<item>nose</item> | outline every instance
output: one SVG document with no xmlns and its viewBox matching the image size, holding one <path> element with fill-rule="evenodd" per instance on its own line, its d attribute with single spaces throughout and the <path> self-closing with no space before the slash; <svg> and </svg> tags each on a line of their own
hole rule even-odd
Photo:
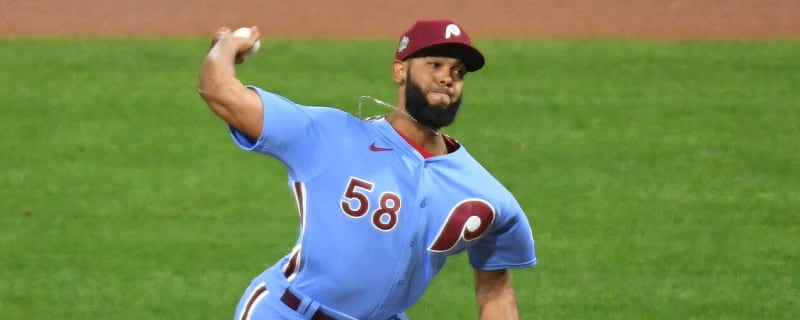
<svg viewBox="0 0 800 320">
<path fill-rule="evenodd" d="M 439 83 L 439 84 L 449 86 L 453 83 L 452 73 L 449 69 L 443 68 L 443 70 L 439 71 L 437 75 L 437 79 Z"/>
</svg>

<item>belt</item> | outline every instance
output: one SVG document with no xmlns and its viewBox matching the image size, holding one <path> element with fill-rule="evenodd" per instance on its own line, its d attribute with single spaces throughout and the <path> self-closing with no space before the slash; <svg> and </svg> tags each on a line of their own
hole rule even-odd
<svg viewBox="0 0 800 320">
<path fill-rule="evenodd" d="M 300 312 L 299 308 L 301 304 L 301 299 L 298 297 L 287 288 L 282 296 L 281 300 L 285 305 L 294 310 Z M 310 320 L 335 320 L 337 319 L 327 314 L 319 308 L 314 314 Z"/>
</svg>

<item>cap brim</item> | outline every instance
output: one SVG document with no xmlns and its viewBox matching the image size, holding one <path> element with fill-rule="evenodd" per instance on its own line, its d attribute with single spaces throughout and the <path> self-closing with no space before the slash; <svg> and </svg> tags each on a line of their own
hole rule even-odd
<svg viewBox="0 0 800 320">
<path fill-rule="evenodd" d="M 482 68 L 485 63 L 485 59 L 481 52 L 474 47 L 462 44 L 454 44 L 460 47 L 463 53 L 461 57 L 462 61 L 470 72 L 476 71 Z"/>
</svg>

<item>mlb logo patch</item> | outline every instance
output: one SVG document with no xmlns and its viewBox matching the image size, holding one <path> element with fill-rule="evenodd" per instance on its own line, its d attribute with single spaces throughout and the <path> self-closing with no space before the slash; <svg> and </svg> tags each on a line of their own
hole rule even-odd
<svg viewBox="0 0 800 320">
<path fill-rule="evenodd" d="M 403 52 L 408 46 L 410 39 L 408 36 L 403 36 L 399 44 L 398 51 L 396 52 Z"/>
</svg>

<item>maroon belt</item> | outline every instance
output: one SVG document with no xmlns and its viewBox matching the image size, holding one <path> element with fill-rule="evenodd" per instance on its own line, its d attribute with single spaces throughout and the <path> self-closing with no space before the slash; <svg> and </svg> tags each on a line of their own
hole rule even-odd
<svg viewBox="0 0 800 320">
<path fill-rule="evenodd" d="M 294 310 L 299 312 L 299 308 L 301 303 L 301 299 L 294 294 L 287 288 L 282 296 L 281 300 L 285 305 Z M 314 314 L 310 320 L 335 320 L 337 319 L 327 314 L 320 309 L 318 309 Z"/>
</svg>

